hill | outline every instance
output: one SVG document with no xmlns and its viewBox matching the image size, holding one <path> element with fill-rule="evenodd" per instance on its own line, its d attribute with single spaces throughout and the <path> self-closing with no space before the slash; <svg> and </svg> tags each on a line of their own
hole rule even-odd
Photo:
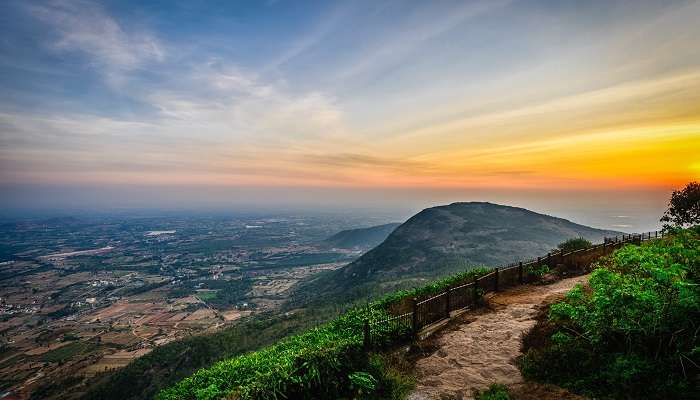
<svg viewBox="0 0 700 400">
<path fill-rule="evenodd" d="M 363 228 L 344 230 L 335 234 L 322 242 L 323 244 L 330 247 L 349 249 L 357 248 L 364 249 L 370 249 L 382 243 L 401 223 L 389 223 L 381 225 Z"/>
<path fill-rule="evenodd" d="M 301 285 L 297 293 L 302 298 L 312 292 L 318 301 L 323 302 L 330 297 L 351 301 L 398 289 L 417 286 L 431 279 L 473 266 L 483 265 L 496 266 L 546 253 L 564 240 L 576 237 L 582 237 L 595 242 L 601 242 L 604 236 L 615 236 L 618 232 L 596 229 L 559 218 L 519 208 L 483 202 L 468 202 L 428 208 L 415 215 L 392 232 L 384 242 L 345 267 L 316 277 Z M 325 295 L 318 297 L 319 292 Z"/>
</svg>

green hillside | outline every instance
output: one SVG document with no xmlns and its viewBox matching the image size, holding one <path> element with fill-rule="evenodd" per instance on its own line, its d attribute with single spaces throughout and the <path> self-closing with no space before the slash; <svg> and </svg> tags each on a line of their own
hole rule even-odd
<svg viewBox="0 0 700 400">
<path fill-rule="evenodd" d="M 678 230 L 672 236 L 638 245 L 629 244 L 600 260 L 591 277 L 591 291 L 579 286 L 571 292 L 565 301 L 552 307 L 551 317 L 557 327 L 545 349 L 528 353 L 523 362 L 526 375 L 549 382 L 553 382 L 597 398 L 690 399 L 697 397 L 699 343 L 697 335 L 700 318 L 700 290 L 698 286 L 700 259 L 700 230 Z M 408 381 L 388 365 L 384 353 L 364 351 L 362 339 L 363 320 L 376 321 L 388 317 L 391 305 L 409 297 L 425 298 L 461 281 L 468 281 L 488 271 L 480 269 L 447 278 L 417 290 L 393 293 L 381 300 L 351 310 L 331 322 L 258 351 L 223 361 L 201 370 L 158 395 L 157 400 L 218 399 L 224 398 L 247 399 L 288 398 L 301 399 L 325 399 L 352 398 L 375 399 L 403 398 L 410 387 Z M 378 332 L 380 342 L 392 344 L 404 343 L 410 335 L 405 326 L 379 325 L 386 328 Z"/>
<path fill-rule="evenodd" d="M 390 223 L 381 225 L 364 228 L 351 229 L 342 231 L 335 234 L 324 241 L 323 244 L 330 247 L 349 249 L 357 248 L 364 249 L 369 249 L 381 244 L 401 223 Z"/>
<path fill-rule="evenodd" d="M 525 209 L 482 202 L 453 203 L 453 204 L 425 209 L 394 230 L 385 241 L 342 269 L 317 276 L 299 287 L 295 304 L 302 298 L 314 303 L 324 303 L 329 297 L 351 301 L 400 289 L 419 286 L 427 281 L 476 265 L 501 265 L 517 260 L 545 254 L 566 239 L 582 237 L 593 242 L 601 242 L 605 236 L 616 236 L 618 232 L 597 229 L 574 223 L 564 219 L 537 213 Z"/>
<path fill-rule="evenodd" d="M 381 353 L 371 353 L 365 350 L 363 340 L 364 320 L 373 325 L 373 342 L 387 345 L 403 343 L 411 337 L 410 326 L 387 324 L 374 325 L 374 323 L 390 317 L 390 308 L 404 299 L 413 297 L 424 298 L 440 293 L 449 286 L 472 281 L 476 277 L 485 275 L 489 270 L 479 268 L 436 281 L 424 287 L 410 291 L 395 292 L 380 300 L 358 307 L 353 308 L 327 323 L 301 334 L 292 336 L 264 349 L 221 361 L 201 370 L 158 394 L 157 400 L 211 400 L 229 398 L 244 400 L 265 399 L 384 399 L 403 398 L 410 387 L 401 375 L 387 366 Z"/>
</svg>

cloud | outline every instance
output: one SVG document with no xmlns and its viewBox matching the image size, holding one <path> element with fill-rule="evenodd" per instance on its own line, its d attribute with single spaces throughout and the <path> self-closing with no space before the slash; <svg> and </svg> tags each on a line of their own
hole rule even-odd
<svg viewBox="0 0 700 400">
<path fill-rule="evenodd" d="M 351 64 L 337 73 L 336 79 L 340 80 L 350 78 L 363 73 L 374 71 L 379 68 L 397 64 L 427 42 L 448 32 L 468 20 L 506 6 L 512 1 L 508 0 L 494 0 L 490 1 L 468 2 L 444 15 L 433 15 L 432 12 L 418 13 L 417 18 L 410 20 L 403 29 L 396 29 L 394 34 L 379 40 L 372 41 L 373 45 L 363 51 L 357 62 Z"/>
<path fill-rule="evenodd" d="M 199 126 L 199 132 L 212 134 L 219 140 L 249 140 L 261 145 L 266 143 L 280 147 L 286 146 L 291 142 L 303 143 L 308 140 L 325 139 L 339 135 L 345 130 L 341 111 L 333 97 L 319 91 L 291 92 L 278 83 L 263 80 L 258 76 L 228 63 L 207 62 L 179 75 L 180 88 L 160 88 L 144 94 L 143 100 L 160 111 L 162 122 Z"/>
<path fill-rule="evenodd" d="M 430 169 L 431 165 L 427 163 L 413 160 L 388 157 L 380 157 L 366 154 L 356 153 L 329 153 L 327 154 L 303 154 L 304 161 L 319 165 L 348 168 L 384 168 L 400 170 Z"/>
<path fill-rule="evenodd" d="M 317 91 L 293 93 L 280 84 L 263 80 L 255 74 L 228 63 L 218 62 L 205 62 L 190 68 L 182 68 L 172 80 L 145 88 L 130 88 L 129 95 L 141 103 L 147 104 L 157 112 L 115 116 L 97 116 L 82 111 L 40 114 L 8 111 L 0 114 L 0 126 L 5 134 L 0 139 L 0 161 L 4 167 L 4 180 L 16 181 L 20 175 L 30 180 L 45 174 L 57 180 L 74 180 L 86 174 L 83 170 L 90 169 L 90 177 L 100 173 L 118 174 L 135 175 L 140 166 L 145 174 L 135 179 L 171 178 L 179 174 L 185 179 L 195 180 L 203 177 L 215 180 L 291 179 L 291 173 L 317 181 L 328 174 L 310 171 L 304 163 L 293 163 L 301 152 L 322 151 L 343 138 L 345 130 L 342 113 L 332 97 Z"/>
<path fill-rule="evenodd" d="M 633 114 L 636 122 L 643 122 L 645 117 L 659 118 L 661 111 L 667 111 L 670 115 L 682 109 L 683 104 L 695 100 L 684 92 L 687 88 L 700 87 L 700 70 L 694 70 L 620 83 L 606 87 L 548 99 L 538 102 L 487 112 L 468 112 L 462 115 L 453 115 L 442 120 L 434 120 L 406 126 L 386 132 L 382 135 L 387 142 L 395 144 L 400 141 L 414 142 L 421 140 L 433 141 L 437 137 L 463 137 L 467 132 L 475 139 L 480 139 L 480 132 L 488 132 L 489 143 L 498 142 L 497 131 L 508 133 L 505 137 L 508 142 L 512 142 L 513 132 L 503 128 L 513 125 L 522 137 L 528 135 L 530 140 L 550 137 L 554 136 L 562 140 L 583 130 L 589 130 L 597 124 L 604 126 L 610 125 L 610 120 L 624 126 L 626 116 L 636 110 L 634 106 L 650 99 L 664 98 L 665 102 L 654 106 L 656 114 L 649 114 L 647 109 L 643 109 L 641 115 Z M 567 129 L 560 128 L 552 132 L 545 129 L 548 122 Z M 538 124 L 536 133 L 528 132 L 528 126 Z M 596 116 L 585 118 L 581 116 Z"/>
<path fill-rule="evenodd" d="M 38 5 L 27 6 L 30 14 L 53 30 L 58 35 L 49 44 L 50 48 L 59 53 L 76 52 L 83 53 L 91 59 L 96 68 L 103 70 L 105 75 L 111 80 L 122 80 L 124 72 L 138 69 L 151 62 L 162 62 L 165 58 L 165 50 L 159 40 L 149 33 L 126 31 L 120 23 L 110 16 L 96 3 L 78 0 L 57 0 Z"/>
<path fill-rule="evenodd" d="M 283 53 L 262 68 L 263 72 L 276 69 L 299 56 L 317 45 L 330 35 L 332 31 L 336 28 L 348 14 L 348 4 L 334 7 L 331 11 L 319 18 L 320 22 L 291 43 Z"/>
</svg>

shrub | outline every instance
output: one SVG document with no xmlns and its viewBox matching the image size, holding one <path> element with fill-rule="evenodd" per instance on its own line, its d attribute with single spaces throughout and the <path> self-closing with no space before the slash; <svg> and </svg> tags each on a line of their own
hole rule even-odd
<svg viewBox="0 0 700 400">
<path fill-rule="evenodd" d="M 543 276 L 550 272 L 550 271 L 549 267 L 545 264 L 541 264 L 543 265 L 536 265 L 530 266 L 526 268 L 526 272 L 529 277 L 533 277 L 537 280 L 541 279 Z"/>
<path fill-rule="evenodd" d="M 647 242 L 639 246 L 627 245 L 599 263 L 589 279 L 590 288 L 578 286 L 571 290 L 563 301 L 551 307 L 549 318 L 557 328 L 545 348 L 532 350 L 522 359 L 521 368 L 526 376 L 557 384 L 595 397 L 676 399 L 689 398 L 689 393 L 698 393 L 694 379 L 700 371 L 699 339 L 697 333 L 700 328 L 700 290 L 698 285 L 700 268 L 700 236 L 693 230 L 678 230 L 675 235 L 662 240 Z"/>
<path fill-rule="evenodd" d="M 508 390 L 506 386 L 501 384 L 492 384 L 487 390 L 477 393 L 475 397 L 478 400 L 510 400 L 511 398 Z"/>
<path fill-rule="evenodd" d="M 592 246 L 592 242 L 582 237 L 578 237 L 580 238 L 575 238 L 569 239 L 559 244 L 557 247 L 559 249 L 563 252 L 566 253 L 572 252 L 577 250 L 586 249 Z"/>
</svg>

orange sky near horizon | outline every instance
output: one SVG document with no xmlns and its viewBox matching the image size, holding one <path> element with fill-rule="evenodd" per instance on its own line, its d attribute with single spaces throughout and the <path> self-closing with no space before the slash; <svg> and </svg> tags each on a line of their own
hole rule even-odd
<svg viewBox="0 0 700 400">
<path fill-rule="evenodd" d="M 671 189 L 700 178 L 700 16 L 700 2 L 561 5 L 502 2 L 412 3 L 375 9 L 372 3 L 330 3 L 317 13 L 302 14 L 278 31 L 260 24 L 273 10 L 266 9 L 224 32 L 208 32 L 208 24 L 193 26 L 186 36 L 162 30 L 163 24 L 136 26 L 110 6 L 67 1 L 32 7 L 15 4 L 8 10 L 19 21 L 5 33 L 30 49 L 8 47 L 2 84 L 6 95 L 0 102 L 0 184 L 73 185 L 154 185 L 325 188 L 509 189 L 514 190 L 594 190 Z M 368 30 L 349 29 L 354 17 Z M 253 42 L 261 53 L 246 52 Z"/>
</svg>

